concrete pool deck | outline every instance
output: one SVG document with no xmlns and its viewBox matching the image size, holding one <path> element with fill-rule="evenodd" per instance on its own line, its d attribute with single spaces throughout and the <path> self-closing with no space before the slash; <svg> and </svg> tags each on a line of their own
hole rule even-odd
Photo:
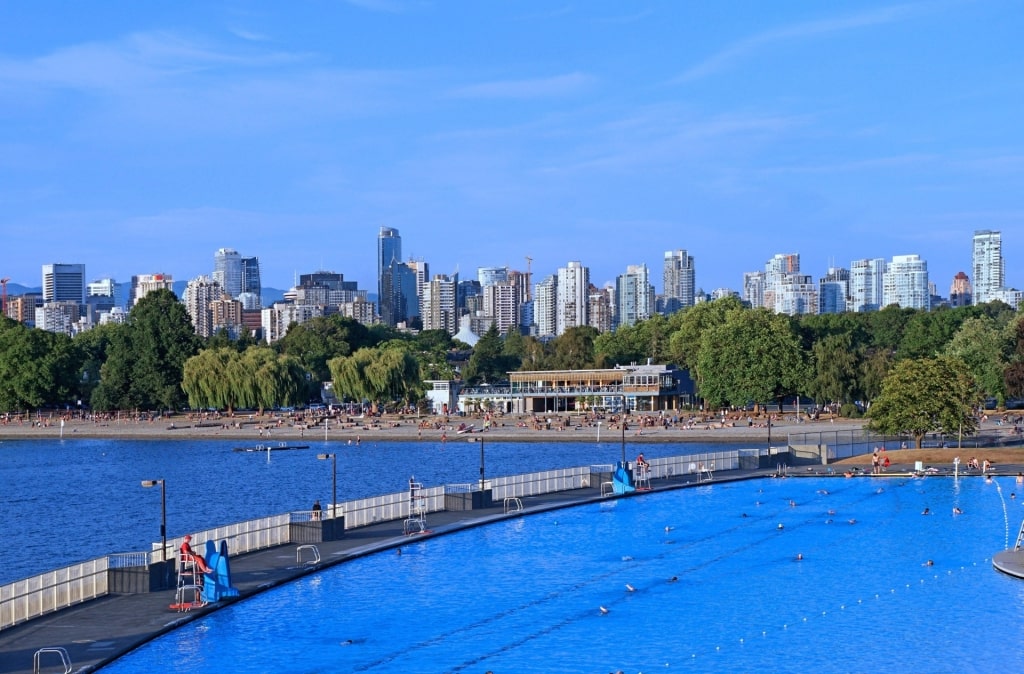
<svg viewBox="0 0 1024 674">
<path fill-rule="evenodd" d="M 637 492 L 623 496 L 601 496 L 599 486 L 522 498 L 523 511 L 505 514 L 501 506 L 471 511 L 445 511 L 428 514 L 427 521 L 431 533 L 404 536 L 402 519 L 348 530 L 342 540 L 316 544 L 323 561 L 317 566 L 298 564 L 296 558 L 298 544 L 288 544 L 231 558 L 232 582 L 241 596 L 182 613 L 169 610 L 175 598 L 174 590 L 137 594 L 112 595 L 91 601 L 0 631 L 0 674 L 33 673 L 33 657 L 39 649 L 58 647 L 66 649 L 75 672 L 92 671 L 160 635 L 207 614 L 271 588 L 360 556 L 404 546 L 431 537 L 508 518 L 599 501 L 637 496 L 649 492 Z M 694 474 L 654 480 L 650 493 L 701 485 Z M 717 473 L 712 482 L 721 483 L 773 475 L 771 470 L 736 471 Z M 1007 552 L 998 554 L 1011 574 L 1024 578 L 1024 552 Z M 793 477 L 823 477 L 827 475 L 825 467 L 815 467 L 811 470 L 791 468 L 788 474 Z M 62 671 L 57 654 L 46 653 L 42 660 L 41 672 Z M 894 464 L 882 477 L 909 476 L 914 467 Z M 998 476 L 1015 476 L 1024 465 L 999 465 Z M 832 477 L 843 480 L 842 469 L 837 467 Z"/>
</svg>

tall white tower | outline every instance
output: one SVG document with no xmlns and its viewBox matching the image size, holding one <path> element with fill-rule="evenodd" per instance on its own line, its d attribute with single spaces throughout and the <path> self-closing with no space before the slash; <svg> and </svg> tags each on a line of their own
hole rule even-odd
<svg viewBox="0 0 1024 674">
<path fill-rule="evenodd" d="M 986 303 L 996 298 L 996 292 L 1005 286 L 1005 272 L 1001 241 L 1001 231 L 979 230 L 974 232 L 972 261 L 973 265 L 973 304 L 979 304 Z"/>
</svg>

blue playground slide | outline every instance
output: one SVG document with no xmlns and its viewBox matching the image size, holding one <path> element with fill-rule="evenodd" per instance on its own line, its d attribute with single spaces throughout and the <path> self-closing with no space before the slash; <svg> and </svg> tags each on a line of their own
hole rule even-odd
<svg viewBox="0 0 1024 674">
<path fill-rule="evenodd" d="M 227 597 L 236 597 L 240 594 L 237 589 L 231 586 L 227 541 L 221 541 L 218 549 L 214 541 L 208 540 L 206 544 L 206 553 L 205 558 L 208 566 L 212 569 L 212 573 L 206 574 L 203 586 L 203 598 L 206 602 L 211 603 Z"/>
<path fill-rule="evenodd" d="M 635 491 L 635 487 L 632 481 L 632 473 L 623 462 L 619 462 L 613 476 L 613 490 L 615 494 L 623 494 Z"/>
</svg>

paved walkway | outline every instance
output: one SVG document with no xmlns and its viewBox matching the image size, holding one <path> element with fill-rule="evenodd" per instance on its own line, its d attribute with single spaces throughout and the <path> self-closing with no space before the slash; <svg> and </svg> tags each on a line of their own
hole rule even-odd
<svg viewBox="0 0 1024 674">
<path fill-rule="evenodd" d="M 289 544 L 231 558 L 232 585 L 239 590 L 240 596 L 185 613 L 168 610 L 176 592 L 172 590 L 143 594 L 107 596 L 33 620 L 0 632 L 0 674 L 30 674 L 33 670 L 33 655 L 42 647 L 63 647 L 68 651 L 75 672 L 92 671 L 157 636 L 213 611 L 267 589 L 360 556 L 409 544 L 413 541 L 507 518 L 618 497 L 601 497 L 599 486 L 524 498 L 522 512 L 505 514 L 502 506 L 472 511 L 447 511 L 428 514 L 427 521 L 432 533 L 404 536 L 401 519 L 349 530 L 341 541 L 317 543 L 322 561 L 317 567 L 296 564 L 296 544 Z M 698 484 L 697 474 L 652 480 L 653 492 L 682 488 Z M 769 476 L 772 471 L 731 471 L 714 474 L 714 483 Z M 62 671 L 56 655 L 46 654 L 43 660 L 43 672 Z M 825 471 L 821 467 L 790 469 L 790 476 L 819 475 Z M 906 475 L 912 467 L 893 465 L 886 477 Z M 1015 475 L 1024 466 L 1000 466 L 999 475 Z M 633 497 L 647 492 L 635 492 L 623 497 Z"/>
</svg>

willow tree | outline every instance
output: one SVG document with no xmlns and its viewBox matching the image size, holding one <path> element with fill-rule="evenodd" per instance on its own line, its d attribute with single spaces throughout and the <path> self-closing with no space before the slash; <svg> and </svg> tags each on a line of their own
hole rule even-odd
<svg viewBox="0 0 1024 674">
<path fill-rule="evenodd" d="M 367 400 L 374 403 L 384 403 L 395 401 L 415 402 L 423 392 L 418 360 L 405 348 L 392 342 L 378 348 L 361 348 L 350 356 L 331 359 L 328 363 L 332 376 L 336 394 L 358 400 Z"/>
<path fill-rule="evenodd" d="M 194 409 L 210 408 L 232 410 L 237 406 L 245 406 L 240 403 L 241 394 L 233 370 L 240 359 L 238 352 L 230 348 L 214 348 L 201 351 L 186 361 L 183 367 L 182 387 L 188 397 L 189 405 Z"/>
<path fill-rule="evenodd" d="M 897 362 L 882 384 L 881 394 L 873 401 L 869 411 L 868 429 L 885 434 L 910 434 L 913 438 L 918 449 L 928 433 L 972 435 L 978 428 L 973 412 L 981 400 L 981 393 L 967 365 L 961 359 L 945 356 L 934 358 L 907 359 Z"/>
</svg>

